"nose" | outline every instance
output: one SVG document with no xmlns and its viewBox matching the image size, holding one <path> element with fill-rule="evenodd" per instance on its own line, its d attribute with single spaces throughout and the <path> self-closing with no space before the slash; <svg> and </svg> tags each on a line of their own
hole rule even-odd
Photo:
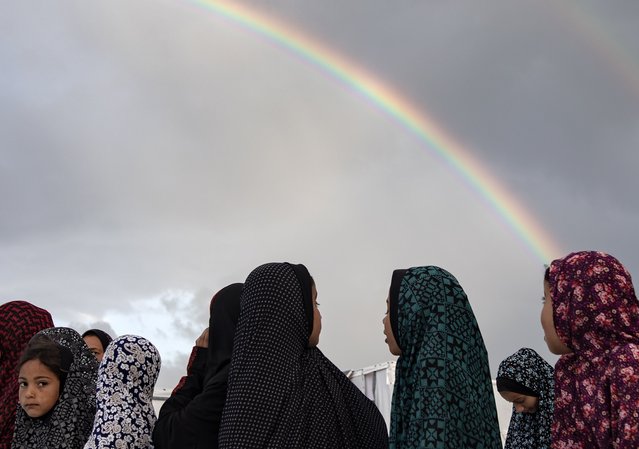
<svg viewBox="0 0 639 449">
<path fill-rule="evenodd" d="M 35 395 L 35 388 L 32 386 L 28 386 L 26 390 L 25 396 L 29 398 L 33 398 Z"/>
<path fill-rule="evenodd" d="M 519 413 L 522 413 L 525 409 L 523 405 L 521 404 L 515 404 L 515 411 Z"/>
</svg>

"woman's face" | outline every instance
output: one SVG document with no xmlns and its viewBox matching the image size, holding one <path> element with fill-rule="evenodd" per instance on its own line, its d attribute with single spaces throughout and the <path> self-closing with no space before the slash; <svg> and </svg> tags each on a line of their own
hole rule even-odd
<svg viewBox="0 0 639 449">
<path fill-rule="evenodd" d="M 318 307 L 317 299 L 318 293 L 315 285 L 313 283 L 312 288 L 313 316 L 313 328 L 311 334 L 309 338 L 309 346 L 314 347 L 318 345 L 321 331 L 321 314 Z"/>
<path fill-rule="evenodd" d="M 544 302 L 541 313 L 541 324 L 544 331 L 544 338 L 549 349 L 554 354 L 561 355 L 566 354 L 574 352 L 562 342 L 557 334 L 554 324 L 553 313 L 553 309 L 550 291 L 550 287 L 548 282 L 544 279 Z"/>
<path fill-rule="evenodd" d="M 385 342 L 387 343 L 390 353 L 397 356 L 401 355 L 401 350 L 398 345 L 394 336 L 390 322 L 390 308 L 389 299 L 387 296 L 386 303 L 386 313 L 383 318 L 384 332 L 386 337 Z"/>
<path fill-rule="evenodd" d="M 100 340 L 97 336 L 93 335 L 88 335 L 83 338 L 89 349 L 92 352 L 99 362 L 103 359 L 104 353 L 105 347 L 104 349 Z"/>
<path fill-rule="evenodd" d="M 537 397 L 507 391 L 503 391 L 499 393 L 505 400 L 512 403 L 516 412 L 519 413 L 533 413 L 537 411 L 538 404 L 539 400 Z"/>
</svg>

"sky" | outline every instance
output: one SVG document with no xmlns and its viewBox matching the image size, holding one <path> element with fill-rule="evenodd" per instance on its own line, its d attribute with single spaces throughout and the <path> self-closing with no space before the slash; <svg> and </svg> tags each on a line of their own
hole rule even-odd
<svg viewBox="0 0 639 449">
<path fill-rule="evenodd" d="M 158 388 L 172 388 L 182 374 L 193 343 L 207 325 L 209 301 L 215 292 L 230 283 L 243 281 L 254 267 L 274 260 L 305 264 L 316 279 L 323 322 L 319 348 L 342 370 L 362 368 L 393 359 L 384 342 L 382 321 L 392 269 L 436 264 L 452 272 L 466 291 L 482 331 L 494 376 L 500 361 L 522 347 L 532 347 L 553 364 L 556 358 L 547 351 L 539 321 L 544 264 L 573 251 L 595 249 L 613 253 L 636 277 L 639 270 L 639 176 L 639 6 L 636 2 L 507 0 L 397 1 L 364 0 L 307 2 L 284 0 L 221 2 L 180 0 L 61 0 L 54 2 L 0 0 L 0 302 L 22 298 L 50 311 L 57 325 L 83 330 L 98 326 L 115 335 L 143 334 L 159 348 L 163 362 Z M 389 96 L 377 100 L 361 87 L 381 86 Z M 256 23 L 273 27 L 285 41 L 258 31 Z M 389 113 L 392 104 L 404 105 L 410 116 Z M 252 27 L 237 19 L 260 18 Z M 244 7 L 239 17 L 223 14 Z"/>
</svg>

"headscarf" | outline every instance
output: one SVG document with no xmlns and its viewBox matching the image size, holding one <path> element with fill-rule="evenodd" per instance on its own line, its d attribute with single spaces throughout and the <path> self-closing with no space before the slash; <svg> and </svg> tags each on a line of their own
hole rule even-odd
<svg viewBox="0 0 639 449">
<path fill-rule="evenodd" d="M 210 305 L 209 335 L 205 376 L 192 373 L 186 378 L 183 387 L 173 392 L 172 396 L 165 402 L 160 411 L 160 415 L 153 434 L 156 448 L 184 449 L 189 448 L 217 448 L 220 420 L 226 396 L 228 376 L 236 327 L 240 311 L 240 300 L 243 284 L 235 283 L 221 289 L 213 298 Z M 204 377 L 203 381 L 198 377 Z"/>
<path fill-rule="evenodd" d="M 102 347 L 102 351 L 104 352 L 109 344 L 113 339 L 109 334 L 102 330 L 98 329 L 89 329 L 82 334 L 83 338 L 87 336 L 94 336 L 100 340 Z"/>
<path fill-rule="evenodd" d="M 153 390 L 159 374 L 161 365 L 160 355 L 156 347 L 145 338 L 134 335 L 125 335 L 117 338 L 108 345 L 98 371 L 97 394 L 97 408 L 92 433 L 83 449 L 106 449 L 122 447 L 129 449 L 154 449 L 151 437 L 156 418 L 152 402 Z"/>
<path fill-rule="evenodd" d="M 551 427 L 553 418 L 554 386 L 552 366 L 533 350 L 529 348 L 523 348 L 502 361 L 499 366 L 496 380 L 498 391 L 512 391 L 517 393 L 536 396 L 538 400 L 537 410 L 533 413 L 519 413 L 513 408 L 504 449 L 550 449 L 551 437 Z M 516 392 L 517 386 L 524 386 Z"/>
<path fill-rule="evenodd" d="M 54 326 L 50 313 L 25 301 L 12 301 L 0 305 L 0 449 L 9 449 L 13 435 L 18 403 L 17 365 L 21 354 L 31 337 L 41 330 Z"/>
<path fill-rule="evenodd" d="M 465 292 L 452 274 L 436 266 L 409 268 L 402 278 L 397 298 L 389 292 L 389 307 L 397 309 L 397 329 L 393 329 L 395 338 L 402 352 L 397 362 L 391 413 L 390 448 L 403 449 L 427 447 L 437 449 L 501 449 L 501 440 L 487 354 L 482 336 Z"/>
<path fill-rule="evenodd" d="M 311 278 L 304 266 L 285 263 L 270 263 L 257 268 L 247 277 L 244 287 L 229 376 L 228 391 L 220 428 L 219 447 L 223 449 L 234 448 L 365 448 L 370 449 L 387 448 L 387 433 L 384 419 L 373 403 L 361 393 L 353 383 L 316 348 L 307 346 L 312 329 L 312 314 L 310 321 L 303 301 L 311 301 Z"/>
<path fill-rule="evenodd" d="M 554 325 L 560 340 L 574 352 L 560 357 L 555 366 L 555 405 L 552 431 L 553 449 L 563 447 L 596 449 L 600 448 L 635 449 L 639 446 L 639 319 L 639 306 L 630 274 L 616 258 L 603 252 L 584 251 L 572 253 L 551 263 L 548 278 L 552 302 Z"/>
<path fill-rule="evenodd" d="M 56 327 L 43 330 L 36 334 L 45 336 L 61 346 L 65 347 L 70 350 L 73 360 L 57 403 L 52 411 L 44 418 L 30 418 L 22 409 L 18 410 L 14 437 L 12 443 L 12 449 L 82 449 L 90 434 L 95 414 L 95 394 L 98 363 L 95 357 L 90 351 L 79 334 L 73 329 L 61 327 Z"/>
</svg>

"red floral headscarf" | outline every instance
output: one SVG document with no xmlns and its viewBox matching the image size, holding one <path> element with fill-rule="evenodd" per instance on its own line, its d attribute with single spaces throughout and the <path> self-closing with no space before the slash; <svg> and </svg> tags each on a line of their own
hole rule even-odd
<svg viewBox="0 0 639 449">
<path fill-rule="evenodd" d="M 549 272 L 549 283 L 552 301 L 554 324 L 559 338 L 575 352 L 561 357 L 555 366 L 555 405 L 552 442 L 552 448 L 595 449 L 599 448 L 636 449 L 639 445 L 639 306 L 630 274 L 616 258 L 602 252 L 581 251 L 552 262 Z"/>
<path fill-rule="evenodd" d="M 0 438 L 0 449 L 10 449 L 13 435 L 18 399 L 17 364 L 23 350 L 31 337 L 41 330 L 53 327 L 53 321 L 49 312 L 24 301 L 11 301 L 0 306 Z"/>
</svg>

